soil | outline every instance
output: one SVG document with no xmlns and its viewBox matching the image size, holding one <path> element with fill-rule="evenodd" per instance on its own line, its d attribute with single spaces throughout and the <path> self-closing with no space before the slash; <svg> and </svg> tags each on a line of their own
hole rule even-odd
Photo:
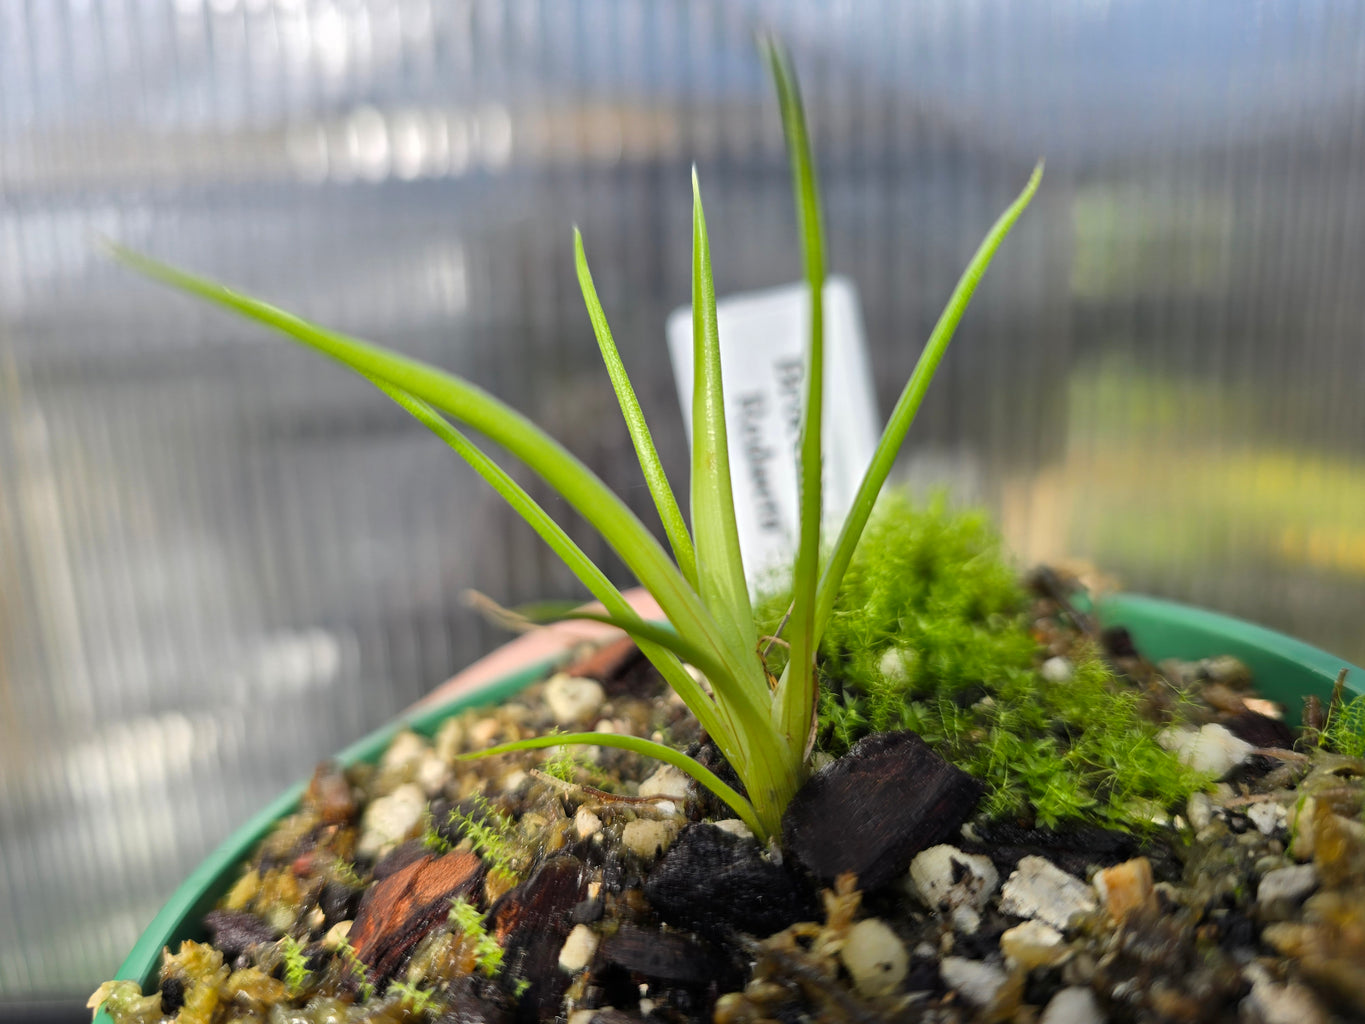
<svg viewBox="0 0 1365 1024">
<path fill-rule="evenodd" d="M 158 992 L 145 997 L 127 982 L 99 990 L 117 1024 L 262 1022 L 312 1024 L 419 1019 L 445 1024 L 555 1020 L 587 1022 L 1010 1021 L 1076 1022 L 1223 1021 L 1306 1024 L 1365 1020 L 1365 762 L 1329 752 L 1281 720 L 1281 710 L 1259 700 L 1244 668 L 1230 659 L 1153 666 L 1118 632 L 1102 638 L 1111 664 L 1163 721 L 1179 712 L 1169 743 L 1216 765 L 1222 780 L 1181 807 L 1154 810 L 1150 829 L 1138 836 L 1085 825 L 1045 830 L 1026 820 L 989 821 L 973 816 L 981 787 L 908 734 L 881 734 L 818 772 L 789 815 L 781 848 L 764 849 L 725 808 L 673 770 L 624 751 L 596 747 L 460 761 L 464 752 L 560 728 L 595 728 L 667 740 L 723 772 L 729 768 L 631 644 L 608 645 L 501 706 L 452 717 L 430 738 L 402 733 L 377 766 L 319 766 L 298 813 L 279 823 L 206 924 L 213 941 L 167 952 Z M 1094 638 L 1091 625 L 1044 585 L 1033 612 L 1042 663 Z"/>
</svg>

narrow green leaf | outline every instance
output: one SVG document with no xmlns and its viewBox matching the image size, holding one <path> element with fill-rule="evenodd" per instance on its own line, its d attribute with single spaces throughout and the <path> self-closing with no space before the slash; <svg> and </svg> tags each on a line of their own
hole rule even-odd
<svg viewBox="0 0 1365 1024">
<path fill-rule="evenodd" d="M 628 601 L 572 539 L 516 481 L 428 404 L 379 379 L 369 378 L 373 384 L 459 454 L 531 526 L 609 613 L 604 617 L 636 639 L 643 653 L 655 666 L 729 758 L 740 750 L 731 719 L 717 708 L 714 702 L 678 661 L 673 649 L 680 643 L 711 666 L 710 671 L 694 661 L 703 672 L 722 672 L 715 658 L 707 656 L 704 648 L 679 640 L 676 634 L 660 630 L 635 613 Z M 665 633 L 675 641 L 674 646 L 657 643 L 657 633 Z"/>
<path fill-rule="evenodd" d="M 574 227 L 575 261 L 579 283 L 602 356 L 616 394 L 643 472 L 680 570 L 690 586 L 697 587 L 696 561 L 692 542 L 674 494 L 658 456 L 651 434 L 616 346 L 605 314 L 596 292 L 584 250 L 580 232 Z"/>
<path fill-rule="evenodd" d="M 665 762 L 685 772 L 730 807 L 745 824 L 761 841 L 766 842 L 770 834 L 760 821 L 753 805 L 740 794 L 708 769 L 695 760 L 668 746 L 635 736 L 607 733 L 583 732 L 541 736 L 498 745 L 482 751 L 461 755 L 461 759 L 474 759 L 506 753 L 566 745 L 593 745 L 623 749 Z"/>
<path fill-rule="evenodd" d="M 975 290 L 998 249 L 1035 194 L 1043 175 L 1043 164 L 1040 160 L 1022 192 L 997 220 L 971 259 L 934 328 L 898 401 L 858 490 L 821 580 L 813 633 L 817 644 L 832 611 L 840 583 L 882 487 L 930 383 Z"/>
<path fill-rule="evenodd" d="M 788 743 L 804 751 L 815 711 L 817 678 L 815 672 L 816 645 L 813 628 L 818 580 L 822 505 L 823 332 L 824 241 L 817 177 L 798 85 L 783 50 L 771 39 L 764 46 L 777 90 L 791 168 L 792 184 L 810 306 L 809 337 L 805 368 L 806 395 L 799 447 L 799 489 L 800 511 L 799 538 L 793 577 L 793 602 L 787 634 L 790 645 L 790 657 L 773 704 L 774 716 Z"/>
<path fill-rule="evenodd" d="M 276 307 L 119 246 L 112 247 L 119 258 L 142 273 L 280 331 L 299 342 L 329 356 L 366 377 L 384 381 L 485 434 L 527 464 L 594 526 L 653 596 L 677 631 L 716 651 L 727 669 L 726 677 L 712 680 L 720 700 L 744 704 L 746 718 L 767 713 L 767 701 L 758 701 L 751 684 L 756 658 L 743 658 L 656 539 L 625 504 L 590 469 L 519 412 L 469 382 L 421 362 L 312 323 Z"/>
<path fill-rule="evenodd" d="M 619 611 L 597 612 L 582 607 L 581 603 L 565 602 L 538 602 L 502 611 L 513 619 L 530 624 L 543 624 L 565 621 L 590 621 L 612 626 L 628 634 L 632 639 L 641 640 L 662 647 L 699 670 L 708 678 L 724 670 L 714 655 L 682 637 L 669 627 L 648 621 L 637 614 L 621 615 Z"/>
<path fill-rule="evenodd" d="M 702 600 L 721 625 L 733 649 L 759 670 L 744 674 L 743 680 L 761 690 L 766 704 L 768 693 L 757 654 L 757 637 L 739 543 L 732 490 L 714 286 L 708 236 L 695 166 L 692 174 L 693 196 L 693 238 L 692 293 L 694 354 L 692 475 L 691 480 L 692 521 L 696 540 L 697 577 Z"/>
</svg>

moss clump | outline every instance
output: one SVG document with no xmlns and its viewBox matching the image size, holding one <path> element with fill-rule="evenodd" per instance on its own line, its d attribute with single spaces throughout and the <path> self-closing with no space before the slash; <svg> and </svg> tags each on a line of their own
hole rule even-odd
<svg viewBox="0 0 1365 1024">
<path fill-rule="evenodd" d="M 820 748 L 836 756 L 873 731 L 908 729 L 918 733 L 944 756 L 987 784 L 982 810 L 991 818 L 1024 817 L 1046 826 L 1082 821 L 1135 829 L 1149 825 L 1154 811 L 1182 801 L 1203 782 L 1156 743 L 1157 726 L 1142 716 L 1139 695 L 1116 679 L 1094 650 L 1074 653 L 1071 679 L 1051 684 L 1039 674 L 1039 645 L 1028 628 L 1028 600 L 986 515 L 949 510 L 941 499 L 920 510 L 899 494 L 883 499 L 845 578 L 821 647 Z M 785 610 L 788 596 L 779 591 L 760 603 L 761 630 L 772 633 Z"/>
<path fill-rule="evenodd" d="M 1320 745 L 1349 757 L 1365 758 L 1365 694 L 1345 703 L 1334 706 L 1321 736 Z"/>
<path fill-rule="evenodd" d="M 496 940 L 488 931 L 483 913 L 462 898 L 455 898 L 449 913 L 449 921 L 455 932 L 459 934 L 477 968 L 490 978 L 496 976 L 502 968 L 503 950 Z"/>
</svg>

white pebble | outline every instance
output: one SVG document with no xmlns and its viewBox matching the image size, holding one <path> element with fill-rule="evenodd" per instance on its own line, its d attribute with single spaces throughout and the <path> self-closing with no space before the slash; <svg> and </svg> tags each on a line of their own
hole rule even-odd
<svg viewBox="0 0 1365 1024">
<path fill-rule="evenodd" d="M 1288 866 L 1269 871 L 1261 878 L 1257 890 L 1257 902 L 1268 911 L 1286 911 L 1305 899 L 1319 884 L 1318 870 L 1312 862 L 1304 864 Z"/>
<path fill-rule="evenodd" d="M 405 840 L 417 825 L 427 807 L 427 796 L 419 786 L 409 783 L 398 787 L 389 795 L 373 800 L 362 817 L 361 837 L 357 845 L 357 853 L 364 857 L 373 857 L 385 848 Z"/>
<path fill-rule="evenodd" d="M 626 824 L 622 833 L 622 841 L 627 849 L 644 859 L 652 859 L 669 846 L 677 832 L 677 826 L 674 822 L 645 819 L 637 819 Z"/>
<path fill-rule="evenodd" d="M 871 918 L 859 922 L 850 929 L 839 955 L 860 994 L 873 998 L 890 994 L 898 989 L 908 973 L 909 957 L 902 942 L 892 929 L 879 919 Z"/>
<path fill-rule="evenodd" d="M 564 726 L 585 722 L 595 715 L 605 700 L 604 689 L 595 680 L 558 673 L 545 684 L 544 697 L 557 724 Z"/>
<path fill-rule="evenodd" d="M 1262 802 L 1248 806 L 1245 813 L 1261 834 L 1271 836 L 1286 825 L 1287 811 L 1282 805 L 1271 802 Z"/>
<path fill-rule="evenodd" d="M 1246 972 L 1253 980 L 1252 990 L 1240 1005 L 1243 1018 L 1261 1024 L 1327 1024 L 1328 1015 L 1313 994 L 1304 986 L 1298 983 L 1276 984 L 1260 964 L 1252 964 Z"/>
<path fill-rule="evenodd" d="M 434 796 L 441 791 L 451 775 L 450 769 L 446 762 L 434 751 L 427 750 L 417 764 L 415 780 L 428 796 Z"/>
<path fill-rule="evenodd" d="M 1059 990 L 1052 998 L 1043 1013 L 1040 1024 L 1105 1024 L 1106 1018 L 1089 988 L 1070 987 Z"/>
<path fill-rule="evenodd" d="M 685 800 L 688 794 L 691 778 L 679 769 L 671 765 L 663 765 L 639 785 L 639 797 L 663 797 L 680 801 Z"/>
<path fill-rule="evenodd" d="M 486 748 L 492 744 L 502 729 L 500 722 L 494 717 L 488 717 L 479 720 L 472 725 L 468 733 L 469 750 L 478 751 Z"/>
<path fill-rule="evenodd" d="M 581 806 L 577 810 L 574 821 L 576 833 L 580 839 L 586 839 L 602 830 L 602 823 L 599 817 L 585 806 Z"/>
<path fill-rule="evenodd" d="M 353 924 L 353 920 L 342 920 L 333 925 L 322 938 L 321 943 L 324 948 L 331 950 L 339 949 L 348 942 L 348 937 Z"/>
<path fill-rule="evenodd" d="M 416 765 L 428 751 L 426 740 L 410 730 L 405 730 L 396 735 L 381 758 L 380 767 L 386 770 L 397 770 Z"/>
<path fill-rule="evenodd" d="M 906 681 L 917 657 L 917 652 L 910 648 L 898 647 L 893 646 L 887 649 L 879 660 L 879 672 L 887 679 L 894 682 L 902 682 Z"/>
<path fill-rule="evenodd" d="M 443 721 L 436 732 L 433 745 L 436 752 L 442 759 L 448 762 L 453 762 L 455 758 L 464 752 L 466 733 L 463 722 L 456 716 Z"/>
<path fill-rule="evenodd" d="M 1186 808 L 1186 815 L 1192 828 L 1197 832 L 1201 830 L 1211 823 L 1214 811 L 1214 805 L 1207 793 L 1197 792 L 1188 797 Z"/>
<path fill-rule="evenodd" d="M 744 839 L 754 839 L 754 834 L 743 821 L 737 818 L 729 818 L 713 822 L 714 826 L 722 831 L 726 832 Z"/>
<path fill-rule="evenodd" d="M 1039 919 L 1059 929 L 1065 929 L 1074 914 L 1095 911 L 1098 905 L 1093 889 L 1085 883 L 1058 868 L 1043 857 L 1031 855 L 1023 858 L 1002 889 L 1000 908 L 1003 913 L 1027 919 Z"/>
<path fill-rule="evenodd" d="M 1054 656 L 1044 661 L 1040 669 L 1040 673 L 1047 682 L 1058 684 L 1070 681 L 1074 675 L 1074 668 L 1070 660 L 1062 656 Z"/>
<path fill-rule="evenodd" d="M 1004 971 L 987 963 L 960 957 L 944 957 L 940 965 L 940 975 L 945 985 L 956 991 L 963 1000 L 977 1007 L 984 1007 L 992 1001 L 1007 979 Z"/>
<path fill-rule="evenodd" d="M 950 913 L 962 908 L 978 911 L 984 906 L 999 884 L 999 874 L 987 856 L 968 854 L 947 843 L 925 849 L 915 857 L 910 866 L 910 879 L 913 890 L 929 909 Z M 963 919 L 970 920 L 972 914 Z"/>
<path fill-rule="evenodd" d="M 1168 728 L 1158 735 L 1158 740 L 1166 749 L 1174 751 L 1181 761 L 1195 770 L 1221 778 L 1252 755 L 1253 748 L 1251 744 L 1237 737 L 1224 727 L 1216 724 L 1206 724 L 1198 730 Z"/>
<path fill-rule="evenodd" d="M 1045 966 L 1053 966 L 1066 958 L 1069 952 L 1059 931 L 1041 921 L 1035 919 L 1027 921 L 1002 933 L 999 942 L 1001 952 L 1012 964 L 1021 967 L 1026 971 Z"/>
<path fill-rule="evenodd" d="M 574 927 L 567 937 L 559 953 L 558 962 L 560 968 L 572 973 L 582 970 L 591 962 L 599 943 L 599 937 L 589 926 L 580 923 Z"/>
</svg>

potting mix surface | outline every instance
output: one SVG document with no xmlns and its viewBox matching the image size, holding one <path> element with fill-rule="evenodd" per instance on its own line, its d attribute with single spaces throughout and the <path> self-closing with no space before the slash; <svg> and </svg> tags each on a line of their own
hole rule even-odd
<svg viewBox="0 0 1365 1024">
<path fill-rule="evenodd" d="M 1308 730 L 1291 729 L 1233 659 L 1151 665 L 1120 630 L 1101 635 L 1043 574 L 1028 615 L 1039 687 L 1068 687 L 1075 666 L 1102 652 L 1117 685 L 1135 692 L 1163 747 L 1199 776 L 1193 792 L 1177 806 L 1152 805 L 1142 828 L 1119 830 L 1092 812 L 1042 826 L 1036 814 L 985 814 L 987 783 L 941 759 L 932 744 L 907 731 L 870 734 L 839 759 L 816 754 L 817 770 L 787 814 L 782 842 L 765 849 L 729 811 L 678 771 L 622 750 L 581 746 L 461 761 L 462 754 L 557 729 L 628 733 L 683 747 L 737 784 L 687 711 L 629 641 L 597 649 L 503 705 L 453 716 L 430 738 L 401 732 L 377 765 L 319 766 L 297 813 L 280 821 L 206 922 L 213 944 L 186 943 L 165 955 L 159 990 L 144 997 L 133 982 L 108 983 L 97 994 L 118 1024 L 260 1022 L 314 1024 L 425 1019 L 440 1024 L 529 1021 L 595 1022 L 1016 1021 L 1068 1022 L 1227 1021 L 1297 1024 L 1365 1019 L 1365 762 L 1337 723 L 1338 752 L 1319 743 L 1329 701 L 1308 708 Z M 989 681 L 961 699 L 995 701 Z"/>
</svg>

